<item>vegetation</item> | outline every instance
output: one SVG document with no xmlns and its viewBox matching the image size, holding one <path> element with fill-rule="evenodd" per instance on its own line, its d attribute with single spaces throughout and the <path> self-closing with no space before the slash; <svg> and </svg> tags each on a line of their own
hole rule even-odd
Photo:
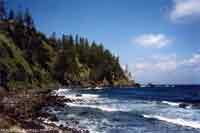
<svg viewBox="0 0 200 133">
<path fill-rule="evenodd" d="M 54 33 L 49 37 L 36 30 L 33 19 L 27 8 L 25 12 L 19 12 L 15 13 L 12 9 L 9 12 L 7 16 L 3 0 L 0 0 L 0 72 L 6 73 L 4 86 L 10 88 L 23 88 L 24 86 L 29 87 L 40 87 L 54 83 L 58 83 L 64 85 L 79 85 L 83 86 L 94 85 L 124 85 L 130 83 L 119 64 L 119 58 L 112 55 L 109 50 L 105 49 L 102 44 L 98 44 L 95 42 L 90 43 L 87 38 L 79 37 L 77 34 L 75 37 L 71 35 L 65 35 L 65 34 L 61 37 L 56 37 L 56 34 Z"/>
</svg>

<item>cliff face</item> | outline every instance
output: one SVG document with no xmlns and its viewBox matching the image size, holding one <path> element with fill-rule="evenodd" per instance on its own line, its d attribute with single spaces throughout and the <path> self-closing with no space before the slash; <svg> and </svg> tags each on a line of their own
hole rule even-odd
<svg viewBox="0 0 200 133">
<path fill-rule="evenodd" d="M 122 69 L 119 64 L 118 57 L 113 56 L 108 50 L 103 48 L 103 45 L 100 45 L 94 42 L 90 43 L 86 38 L 76 37 L 65 35 L 61 38 L 57 38 L 53 36 L 48 38 L 43 34 L 39 32 L 33 27 L 29 27 L 23 24 L 13 21 L 0 21 L 0 73 L 1 77 L 2 85 L 12 88 L 29 87 L 38 86 L 40 87 L 44 85 L 54 83 L 58 83 L 64 85 L 78 85 L 82 86 L 99 85 L 130 85 L 130 83 L 124 74 Z"/>
</svg>

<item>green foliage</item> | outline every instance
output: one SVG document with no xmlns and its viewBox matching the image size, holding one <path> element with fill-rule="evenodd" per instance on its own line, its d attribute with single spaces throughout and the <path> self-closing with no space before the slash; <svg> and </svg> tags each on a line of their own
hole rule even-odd
<svg viewBox="0 0 200 133">
<path fill-rule="evenodd" d="M 84 82 L 91 83 L 103 83 L 117 85 L 122 84 L 126 84 L 129 82 L 120 66 L 118 57 L 112 55 L 108 49 L 104 49 L 103 45 L 95 42 L 90 43 L 88 39 L 80 37 L 77 34 L 74 38 L 72 35 L 64 35 L 60 38 L 57 38 L 54 32 L 50 38 L 46 37 L 43 33 L 39 32 L 35 29 L 33 21 L 31 16 L 27 10 L 24 17 L 22 12 L 19 12 L 15 18 L 14 13 L 11 12 L 9 18 L 13 20 L 0 21 L 0 25 L 1 26 L 0 33 L 0 71 L 3 70 L 7 75 L 7 86 L 14 88 L 23 88 L 23 86 L 37 86 L 41 87 L 44 85 L 55 83 L 59 83 L 65 85 L 80 85 Z"/>
<path fill-rule="evenodd" d="M 103 45 L 101 43 L 100 45 L 94 42 L 93 41 L 91 45 L 88 40 L 84 38 L 79 38 L 76 34 L 75 39 L 71 36 L 69 36 L 63 35 L 62 40 L 63 40 L 61 44 L 63 47 L 59 48 L 59 53 L 57 56 L 57 62 L 55 66 L 56 69 L 55 72 L 58 72 L 58 79 L 63 79 L 63 82 L 70 80 L 73 81 L 73 80 L 80 81 L 85 80 L 98 81 L 102 81 L 105 79 L 112 83 L 113 80 L 119 80 L 123 79 L 127 80 L 127 79 L 124 75 L 123 71 L 120 66 L 119 64 L 118 57 L 113 56 L 110 52 L 109 50 L 104 49 Z M 56 41 L 54 41 L 58 44 L 60 42 Z"/>
</svg>

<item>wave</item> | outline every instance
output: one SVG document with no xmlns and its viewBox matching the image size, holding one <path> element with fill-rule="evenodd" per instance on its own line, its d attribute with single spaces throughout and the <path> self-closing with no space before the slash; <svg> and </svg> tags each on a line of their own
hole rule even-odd
<svg viewBox="0 0 200 133">
<path fill-rule="evenodd" d="M 97 87 L 93 87 L 83 88 L 86 90 L 100 90 L 104 89 L 104 87 L 100 87 L 96 86 Z"/>
<path fill-rule="evenodd" d="M 95 105 L 81 104 L 71 103 L 67 103 L 68 106 L 73 107 L 82 107 L 89 108 L 98 109 L 103 111 L 112 112 L 121 111 L 117 108 L 111 107 L 109 106 L 107 106 L 103 105 L 105 106 L 101 105 L 103 106 Z"/>
<path fill-rule="evenodd" d="M 65 94 L 69 92 L 71 89 L 67 88 L 61 88 L 52 92 L 54 93 L 52 94 L 60 96 L 65 96 Z"/>
<path fill-rule="evenodd" d="M 82 101 L 88 103 L 86 102 L 94 101 L 99 99 L 99 95 L 91 94 L 68 94 L 63 96 L 65 96 L 65 97 L 73 100 L 77 100 Z"/>
<path fill-rule="evenodd" d="M 188 109 L 191 109 L 193 107 L 191 106 L 193 105 L 179 102 L 174 102 L 166 101 L 162 101 L 161 103 L 170 105 L 171 106 L 180 107 Z"/>
<path fill-rule="evenodd" d="M 182 103 L 178 102 L 174 102 L 166 101 L 162 101 L 162 103 L 167 104 L 173 106 L 178 106 Z"/>
<path fill-rule="evenodd" d="M 102 87 L 98 87 L 98 86 L 93 89 L 98 90 L 100 90 L 104 88 Z"/>
<path fill-rule="evenodd" d="M 178 118 L 170 118 L 154 115 L 143 115 L 144 118 L 151 118 L 159 120 L 164 121 L 178 125 L 190 127 L 198 129 L 200 129 L 200 121 L 196 121 L 186 120 Z"/>
<path fill-rule="evenodd" d="M 81 100 L 87 100 L 85 101 L 89 100 L 93 100 L 98 98 L 99 96 L 100 95 L 92 94 L 83 94 L 73 93 L 72 94 L 71 89 L 61 89 L 54 91 L 54 94 L 59 96 L 63 96 L 70 99 L 74 100 L 78 100 L 76 99 Z"/>
<path fill-rule="evenodd" d="M 81 94 L 81 98 L 82 97 L 86 99 L 97 98 L 100 96 L 96 94 Z"/>
</svg>

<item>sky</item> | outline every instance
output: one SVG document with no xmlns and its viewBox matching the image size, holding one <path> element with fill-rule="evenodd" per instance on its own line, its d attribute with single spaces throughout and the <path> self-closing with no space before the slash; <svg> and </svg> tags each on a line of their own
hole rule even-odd
<svg viewBox="0 0 200 133">
<path fill-rule="evenodd" d="M 178 84 L 200 84 L 200 20 L 200 0 L 6 0 L 6 4 L 9 9 L 20 10 L 28 8 L 32 14 L 38 29 L 48 35 L 55 31 L 58 37 L 63 33 L 68 34 L 78 34 L 91 40 L 101 43 L 114 54 L 120 57 L 120 63 L 123 67 L 128 64 L 129 71 L 131 71 L 136 81 L 140 83 Z"/>
</svg>

